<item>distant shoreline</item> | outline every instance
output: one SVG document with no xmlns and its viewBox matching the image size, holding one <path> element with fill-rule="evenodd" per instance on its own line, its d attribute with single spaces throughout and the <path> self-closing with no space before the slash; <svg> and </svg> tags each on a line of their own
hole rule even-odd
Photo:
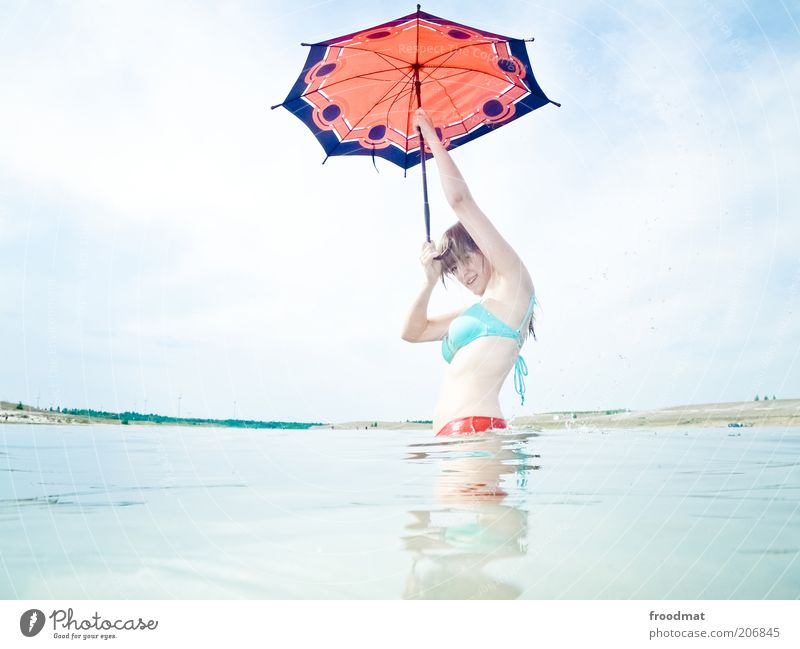
<svg viewBox="0 0 800 649">
<path fill-rule="evenodd" d="M 524 429 L 603 428 L 675 427 L 728 427 L 730 423 L 742 428 L 755 427 L 800 426 L 800 399 L 781 399 L 777 400 L 719 403 L 675 406 L 656 410 L 632 411 L 615 409 L 592 411 L 572 411 L 541 413 L 516 417 L 511 420 L 512 427 Z M 325 425 L 326 428 L 341 429 L 369 429 L 376 422 L 380 429 L 411 429 L 430 428 L 430 425 L 381 421 L 364 420 Z"/>
<path fill-rule="evenodd" d="M 544 428 L 587 427 L 630 428 L 645 427 L 726 427 L 732 424 L 744 427 L 761 427 L 800 426 L 800 399 L 779 399 L 774 400 L 684 405 L 652 410 L 613 412 L 570 413 L 547 413 L 514 418 L 513 424 L 522 427 Z"/>
<path fill-rule="evenodd" d="M 774 400 L 721 403 L 675 406 L 667 408 L 641 411 L 611 410 L 583 412 L 575 411 L 541 413 L 516 417 L 511 421 L 512 427 L 528 429 L 674 427 L 726 427 L 730 425 L 752 427 L 800 426 L 800 398 Z M 430 423 L 368 420 L 332 423 L 270 422 L 243 420 L 226 420 L 174 418 L 150 415 L 161 420 L 161 425 L 205 426 L 249 428 L 324 429 L 354 430 L 375 428 L 385 430 L 429 429 Z M 37 409 L 24 405 L 21 411 L 15 403 L 0 401 L 0 424 L 56 425 L 93 424 L 121 425 L 125 422 L 133 424 L 159 425 L 153 421 L 123 418 L 127 413 L 107 413 L 102 417 L 71 414 L 64 412 Z"/>
<path fill-rule="evenodd" d="M 190 417 L 174 417 L 150 413 L 143 413 L 127 411 L 119 413 L 89 409 L 38 409 L 25 404 L 0 401 L 0 423 L 19 424 L 79 425 L 84 424 L 127 425 L 167 425 L 211 427 L 289 429 L 306 429 L 323 424 L 316 422 L 261 421 L 255 420 L 198 418 Z"/>
</svg>

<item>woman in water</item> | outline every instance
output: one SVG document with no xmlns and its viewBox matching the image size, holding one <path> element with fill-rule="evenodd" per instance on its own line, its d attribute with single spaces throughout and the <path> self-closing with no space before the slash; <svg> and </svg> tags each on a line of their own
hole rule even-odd
<svg viewBox="0 0 800 649">
<path fill-rule="evenodd" d="M 529 332 L 533 334 L 534 287 L 529 272 L 517 254 L 476 204 L 464 180 L 450 155 L 440 142 L 433 125 L 423 109 L 415 113 L 415 124 L 420 130 L 436 161 L 446 199 L 459 221 L 445 232 L 438 251 L 431 242 L 423 243 L 421 259 L 427 281 L 412 306 L 401 335 L 404 340 L 411 342 L 442 341 L 442 353 L 449 364 L 433 419 L 433 429 L 438 435 L 477 432 L 508 427 L 499 404 L 499 391 L 513 366 L 515 387 L 524 401 L 524 378 L 528 369 L 518 353 Z M 437 281 L 451 275 L 481 300 L 465 310 L 431 317 L 427 313 L 430 296 Z"/>
</svg>

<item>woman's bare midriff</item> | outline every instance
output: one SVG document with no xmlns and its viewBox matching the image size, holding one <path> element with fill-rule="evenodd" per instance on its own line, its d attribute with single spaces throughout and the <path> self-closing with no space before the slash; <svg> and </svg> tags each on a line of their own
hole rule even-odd
<svg viewBox="0 0 800 649">
<path fill-rule="evenodd" d="M 464 417 L 474 416 L 503 417 L 499 401 L 499 392 L 517 357 L 518 349 L 516 340 L 495 336 L 486 336 L 477 339 L 458 350 L 446 371 L 439 399 L 433 416 L 433 433 L 437 432 L 450 421 Z"/>
</svg>

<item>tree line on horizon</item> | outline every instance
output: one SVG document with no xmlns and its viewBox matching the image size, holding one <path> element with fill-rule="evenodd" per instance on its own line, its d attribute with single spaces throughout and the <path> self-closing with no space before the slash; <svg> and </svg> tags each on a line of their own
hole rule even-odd
<svg viewBox="0 0 800 649">
<path fill-rule="evenodd" d="M 141 413 L 133 411 L 125 411 L 119 413 L 89 409 L 63 408 L 59 407 L 55 409 L 51 407 L 48 411 L 77 416 L 81 416 L 93 418 L 119 420 L 123 425 L 132 422 L 147 422 L 159 424 L 178 423 L 196 425 L 214 425 L 227 427 L 246 428 L 308 429 L 313 426 L 325 425 L 320 422 L 294 422 L 227 419 L 198 418 L 192 417 L 173 417 L 150 413 Z M 22 410 L 21 403 L 16 407 Z"/>
</svg>

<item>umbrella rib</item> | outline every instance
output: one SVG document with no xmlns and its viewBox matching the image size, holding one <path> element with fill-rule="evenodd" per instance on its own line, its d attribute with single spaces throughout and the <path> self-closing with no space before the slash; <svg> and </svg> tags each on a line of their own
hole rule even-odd
<svg viewBox="0 0 800 649">
<path fill-rule="evenodd" d="M 495 39 L 495 40 L 486 41 L 474 43 L 465 44 L 447 52 L 445 52 L 436 55 L 421 64 L 422 67 L 428 66 L 430 63 L 438 58 L 445 56 L 451 56 L 461 50 L 481 45 L 504 43 L 510 42 L 506 40 Z"/>
<path fill-rule="evenodd" d="M 381 104 L 392 91 L 400 84 L 405 82 L 406 84 L 412 78 L 410 74 L 405 74 L 405 79 L 397 80 L 392 87 L 388 89 L 380 99 L 374 104 L 369 109 L 364 116 L 368 115 L 374 108 Z M 402 87 L 398 94 L 402 94 L 403 90 Z"/>
<path fill-rule="evenodd" d="M 406 130 L 407 135 L 406 139 L 406 147 L 405 154 L 404 169 L 408 170 L 408 159 L 410 150 L 409 147 L 409 143 L 411 138 L 408 135 L 411 132 L 412 108 L 414 93 L 409 90 L 409 100 L 408 104 Z M 424 151 L 420 150 L 420 156 L 424 155 Z"/>
<path fill-rule="evenodd" d="M 441 81 L 437 79 L 433 79 L 442 89 L 442 91 L 447 98 L 450 102 L 459 118 L 462 123 L 467 119 L 462 115 L 456 104 L 450 95 L 445 85 L 441 83 Z"/>
<path fill-rule="evenodd" d="M 391 57 L 391 55 L 385 55 L 383 53 L 365 49 L 352 47 L 347 47 L 347 49 L 355 49 L 360 51 L 369 52 L 376 55 L 393 67 L 382 70 L 373 71 L 344 79 L 334 82 L 324 87 L 327 88 L 340 83 L 354 79 L 365 78 L 367 74 L 377 74 L 392 71 L 397 71 L 403 74 L 406 79 L 410 79 L 410 67 L 406 69 L 395 66 L 390 61 L 386 60 L 386 56 L 390 58 L 395 58 L 402 61 L 403 60 L 396 57 Z M 386 93 L 378 102 L 369 109 L 371 110 L 386 98 Z M 344 50 L 346 46 L 334 46 Z M 398 81 L 393 88 L 388 91 L 387 94 L 397 85 Z M 406 63 L 407 67 L 412 64 Z M 390 80 L 380 80 L 383 81 L 392 81 Z M 306 96 L 304 93 L 301 97 Z"/>
<path fill-rule="evenodd" d="M 439 81 L 448 79 L 464 74 L 464 73 L 469 70 L 464 69 L 449 75 L 436 78 L 431 77 L 432 73 L 428 75 L 429 76 L 425 79 L 432 78 L 435 80 L 439 80 Z"/>
<path fill-rule="evenodd" d="M 410 87 L 402 89 L 395 94 L 390 105 L 386 110 L 387 117 L 386 122 L 388 127 L 388 116 L 395 102 L 402 98 L 406 93 L 413 94 L 413 91 Z M 384 97 L 378 102 L 369 109 L 371 110 L 366 113 L 367 115 L 382 102 L 386 98 Z"/>
<path fill-rule="evenodd" d="M 486 41 L 482 43 L 475 43 L 462 46 L 445 53 L 434 56 L 422 65 L 422 69 L 425 69 L 431 61 L 443 56 L 448 56 L 442 64 L 436 64 L 430 67 L 434 70 L 442 68 L 447 69 L 455 69 L 473 72 L 486 75 L 496 79 L 511 82 L 516 87 L 528 90 L 527 86 L 520 86 L 508 76 L 501 77 L 487 72 L 470 68 L 466 68 L 458 66 L 449 66 L 444 64 L 458 52 L 463 49 L 477 45 L 488 44 L 504 43 L 509 41 L 497 40 L 492 41 Z M 431 71 L 428 75 L 430 78 Z"/>
<path fill-rule="evenodd" d="M 387 58 L 397 58 L 390 55 L 386 55 L 382 53 L 378 52 L 371 52 L 376 55 L 386 62 L 387 64 L 392 65 L 391 61 L 388 61 Z M 409 67 L 411 65 L 406 62 L 406 66 L 403 67 L 393 66 L 395 70 L 403 72 L 404 67 Z M 403 59 L 396 59 L 399 60 Z"/>
<path fill-rule="evenodd" d="M 304 97 L 319 91 L 332 87 L 341 83 L 361 78 L 365 78 L 367 74 L 377 74 L 396 70 L 405 73 L 401 68 L 388 68 L 386 69 L 373 71 L 337 80 L 330 83 L 318 89 L 303 93 L 297 97 L 293 98 L 292 101 L 299 98 Z"/>
<path fill-rule="evenodd" d="M 335 154 L 335 151 L 360 124 L 370 113 L 378 105 L 396 88 L 398 84 L 402 83 L 402 80 L 396 82 L 393 86 L 386 91 L 383 96 L 364 113 L 360 119 L 358 119 L 343 137 L 339 141 L 335 147 L 326 155 L 329 157 Z"/>
<path fill-rule="evenodd" d="M 431 70 L 444 69 L 459 70 L 463 71 L 472 72 L 510 83 L 515 87 L 529 91 L 528 86 L 518 84 L 516 81 L 508 77 L 501 77 L 484 71 L 456 66 L 438 65 Z M 430 72 L 425 80 L 429 79 L 432 72 Z"/>
<path fill-rule="evenodd" d="M 403 59 L 387 54 L 364 48 L 357 47 L 353 46 L 339 45 L 331 45 L 327 47 L 352 50 L 365 52 L 377 55 L 381 57 L 386 57 L 391 58 L 400 62 L 407 66 L 411 65 L 411 63 Z"/>
<path fill-rule="evenodd" d="M 392 108 L 397 101 L 401 98 L 406 91 L 405 86 L 396 94 L 388 108 L 386 112 L 387 117 L 386 122 L 388 127 L 388 116 L 391 112 Z M 408 91 L 410 94 L 411 90 L 410 85 L 413 78 L 411 75 L 407 75 L 406 83 L 409 85 Z M 405 129 L 408 130 L 408 128 Z"/>
</svg>

